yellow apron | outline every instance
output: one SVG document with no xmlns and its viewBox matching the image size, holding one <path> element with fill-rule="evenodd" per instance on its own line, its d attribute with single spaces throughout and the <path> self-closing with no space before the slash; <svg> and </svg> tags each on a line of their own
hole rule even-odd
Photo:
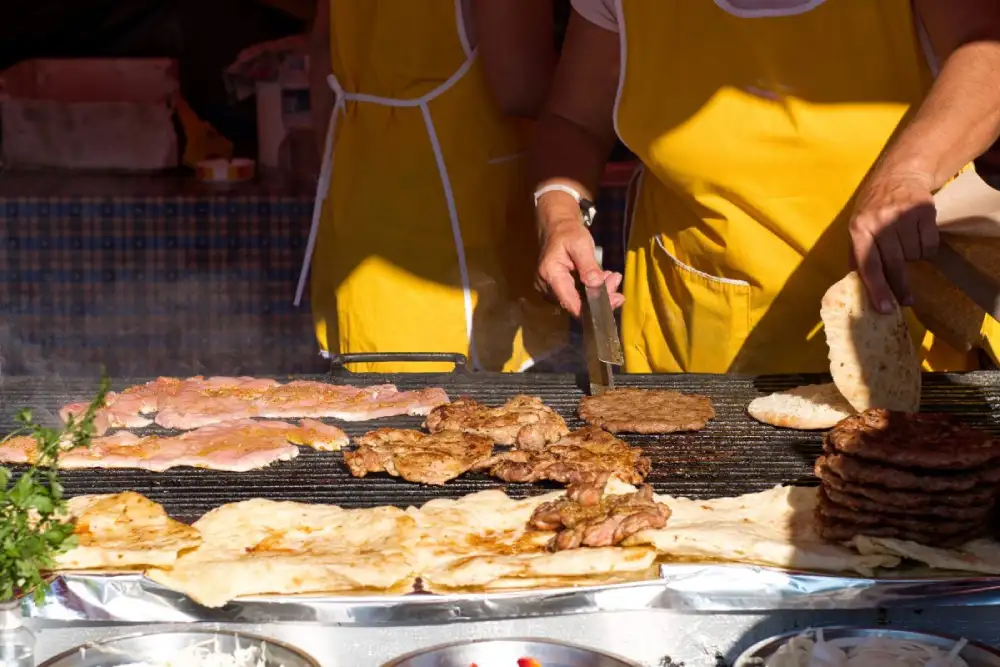
<svg viewBox="0 0 1000 667">
<path fill-rule="evenodd" d="M 466 354 L 475 368 L 518 372 L 566 342 L 567 320 L 537 296 L 531 285 L 538 241 L 533 237 L 530 189 L 525 164 L 528 128 L 502 116 L 490 97 L 481 66 L 465 34 L 461 0 L 331 0 L 331 86 L 338 98 L 330 126 L 308 248 L 296 300 L 300 300 L 312 255 L 311 299 L 317 338 L 323 353 L 392 352 L 454 352 Z M 448 364 L 351 364 L 353 372 L 399 372 L 448 370 Z"/>
<path fill-rule="evenodd" d="M 933 79 L 916 30 L 910 0 L 827 0 L 808 10 L 785 16 L 750 16 L 718 0 L 619 0 L 622 48 L 622 77 L 615 114 L 617 132 L 644 163 L 628 248 L 622 321 L 626 369 L 630 372 L 727 372 L 766 373 L 822 372 L 828 370 L 827 351 L 818 316 L 822 293 L 848 271 L 849 243 L 847 224 L 855 191 L 909 110 L 922 100 Z M 926 368 L 958 370 L 970 367 L 976 356 L 949 349 L 915 324 L 914 336 L 922 344 Z"/>
</svg>

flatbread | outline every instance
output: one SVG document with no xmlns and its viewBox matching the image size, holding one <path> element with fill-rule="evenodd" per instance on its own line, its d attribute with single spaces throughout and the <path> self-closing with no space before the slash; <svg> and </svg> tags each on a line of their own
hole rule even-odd
<svg viewBox="0 0 1000 667">
<path fill-rule="evenodd" d="M 656 495 L 655 500 L 669 505 L 673 512 L 666 528 L 641 532 L 631 538 L 630 544 L 651 544 L 668 559 L 679 561 L 695 561 L 736 562 L 805 571 L 836 572 L 855 572 L 865 576 L 872 576 L 876 568 L 897 566 L 900 558 L 884 554 L 861 555 L 843 546 L 827 543 L 815 531 L 813 518 L 818 498 L 816 488 L 794 487 L 776 487 L 767 491 L 730 498 L 721 498 L 704 501 Z"/>
<path fill-rule="evenodd" d="M 757 398 L 751 401 L 747 409 L 749 415 L 760 422 L 779 427 L 803 430 L 819 430 L 832 428 L 843 419 L 854 414 L 854 410 L 834 383 L 807 385 Z"/>
<path fill-rule="evenodd" d="M 972 541 L 958 548 L 950 549 L 922 545 L 915 542 L 893 538 L 862 536 L 858 535 L 852 542 L 854 547 L 862 554 L 887 554 L 922 563 L 935 570 L 969 572 L 991 575 L 1000 575 L 1000 543 L 990 539 L 980 539 Z"/>
<path fill-rule="evenodd" d="M 551 553 L 547 547 L 555 532 L 529 530 L 527 524 L 534 510 L 541 504 L 562 497 L 561 491 L 522 500 L 513 500 L 497 489 L 469 495 L 459 499 L 438 499 L 408 511 L 417 523 L 420 537 L 414 549 L 425 591 L 444 592 L 473 589 L 481 591 L 606 584 L 621 581 L 655 577 L 655 550 L 647 546 L 633 547 L 584 548 Z"/>
<path fill-rule="evenodd" d="M 256 499 L 222 506 L 212 511 L 193 524 L 205 538 L 200 547 L 184 555 L 169 569 L 151 569 L 146 574 L 150 579 L 185 594 L 206 607 L 220 607 L 236 597 L 269 594 L 380 592 L 399 589 L 410 590 L 416 578 L 410 547 L 417 537 L 415 520 L 402 510 L 392 507 L 350 510 L 328 505 L 316 505 Z"/>
<path fill-rule="evenodd" d="M 878 408 L 904 412 L 918 412 L 920 404 L 921 379 L 919 361 L 901 309 L 897 305 L 890 314 L 879 313 L 871 302 L 858 273 L 852 272 L 829 289 L 822 299 L 820 312 L 829 348 L 830 369 L 833 380 L 840 392 L 856 411 Z"/>
<path fill-rule="evenodd" d="M 135 492 L 125 492 L 120 494 L 78 496 L 68 500 L 69 515 L 75 520 L 74 532 L 79 545 L 55 558 L 56 570 L 110 570 L 123 571 L 154 566 L 171 566 L 176 560 L 180 552 L 197 547 L 202 540 L 198 530 L 170 518 L 162 506 Z"/>
</svg>

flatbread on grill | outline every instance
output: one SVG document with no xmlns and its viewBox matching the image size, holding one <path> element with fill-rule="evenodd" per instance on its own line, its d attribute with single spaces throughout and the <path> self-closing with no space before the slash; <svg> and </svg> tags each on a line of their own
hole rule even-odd
<svg viewBox="0 0 1000 667">
<path fill-rule="evenodd" d="M 857 572 L 864 576 L 872 576 L 876 568 L 897 566 L 900 559 L 889 554 L 861 555 L 843 546 L 828 543 L 817 534 L 814 527 L 814 513 L 818 499 L 817 488 L 793 487 L 776 487 L 767 491 L 735 497 L 704 500 L 658 496 L 654 499 L 668 505 L 673 512 L 665 528 L 641 532 L 631 538 L 630 543 L 653 545 L 665 557 L 673 561 L 716 562 L 737 562 L 795 570 L 830 572 Z"/>
<path fill-rule="evenodd" d="M 747 409 L 750 416 L 763 423 L 779 427 L 803 430 L 819 430 L 831 428 L 843 419 L 854 413 L 854 409 L 833 383 L 825 383 L 802 386 L 760 397 L 751 401 Z"/>
<path fill-rule="evenodd" d="M 896 304 L 890 314 L 881 314 L 871 302 L 857 272 L 852 272 L 829 289 L 822 299 L 820 312 L 829 349 L 831 375 L 840 392 L 856 411 L 880 408 L 904 412 L 918 412 L 920 405 L 921 379 L 919 361 L 901 309 Z"/>
<path fill-rule="evenodd" d="M 203 534 L 202 546 L 180 557 L 171 569 L 157 568 L 146 572 L 149 578 L 165 586 L 182 592 L 206 607 L 220 607 L 236 597 L 271 594 L 348 593 L 365 592 L 375 594 L 411 589 L 416 577 L 410 547 L 417 537 L 415 520 L 402 510 L 391 507 L 350 510 L 328 505 L 317 505 L 256 499 L 222 506 L 211 511 L 193 525 Z"/>
<path fill-rule="evenodd" d="M 438 499 L 407 511 L 417 522 L 420 538 L 414 549 L 425 591 L 441 592 L 468 590 L 483 591 L 606 584 L 635 579 L 655 578 L 655 550 L 649 547 L 620 547 L 584 548 L 552 553 L 547 547 L 555 532 L 529 530 L 527 524 L 536 507 L 563 495 L 558 492 L 521 500 L 513 500 L 497 489 L 469 495 L 459 499 Z"/>
<path fill-rule="evenodd" d="M 941 571 L 968 572 L 991 575 L 1000 575 L 1000 542 L 989 539 L 980 539 L 969 542 L 960 547 L 951 549 L 934 546 L 926 546 L 915 542 L 889 537 L 872 537 L 860 535 L 853 540 L 853 546 L 862 554 L 889 554 L 924 564 L 933 569 Z"/>
<path fill-rule="evenodd" d="M 68 500 L 68 513 L 75 521 L 74 533 L 78 542 L 76 547 L 55 558 L 57 571 L 82 570 L 126 571 L 153 566 L 169 566 L 175 562 L 180 552 L 197 547 L 202 540 L 198 530 L 170 518 L 162 506 L 135 492 L 124 492 L 119 494 L 78 496 Z"/>
</svg>

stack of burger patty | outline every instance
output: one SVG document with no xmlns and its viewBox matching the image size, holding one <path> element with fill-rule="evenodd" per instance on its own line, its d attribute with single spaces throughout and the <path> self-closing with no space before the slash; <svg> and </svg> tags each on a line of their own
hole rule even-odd
<svg viewBox="0 0 1000 667">
<path fill-rule="evenodd" d="M 824 440 L 825 455 L 817 460 L 815 470 L 822 483 L 816 514 L 816 530 L 825 539 L 838 542 L 851 540 L 858 535 L 899 538 L 933 546 L 956 546 L 989 532 L 1000 485 L 1000 441 L 987 433 L 963 424 L 946 415 L 898 413 L 873 409 L 843 420 L 828 433 Z"/>
</svg>

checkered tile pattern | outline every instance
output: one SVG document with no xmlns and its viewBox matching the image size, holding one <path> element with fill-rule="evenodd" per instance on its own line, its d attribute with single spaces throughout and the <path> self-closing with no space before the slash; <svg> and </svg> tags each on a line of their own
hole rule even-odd
<svg viewBox="0 0 1000 667">
<path fill-rule="evenodd" d="M 263 192 L 257 195 L 199 191 L 198 195 L 154 196 L 18 196 L 0 191 L 0 374 L 92 375 L 103 365 L 111 375 L 222 373 L 263 374 L 321 372 L 326 366 L 317 354 L 307 305 L 296 309 L 291 302 L 308 233 L 311 213 L 311 198 Z M 595 232 L 605 249 L 606 267 L 620 270 L 623 188 L 605 190 L 599 201 L 601 225 Z"/>
</svg>

